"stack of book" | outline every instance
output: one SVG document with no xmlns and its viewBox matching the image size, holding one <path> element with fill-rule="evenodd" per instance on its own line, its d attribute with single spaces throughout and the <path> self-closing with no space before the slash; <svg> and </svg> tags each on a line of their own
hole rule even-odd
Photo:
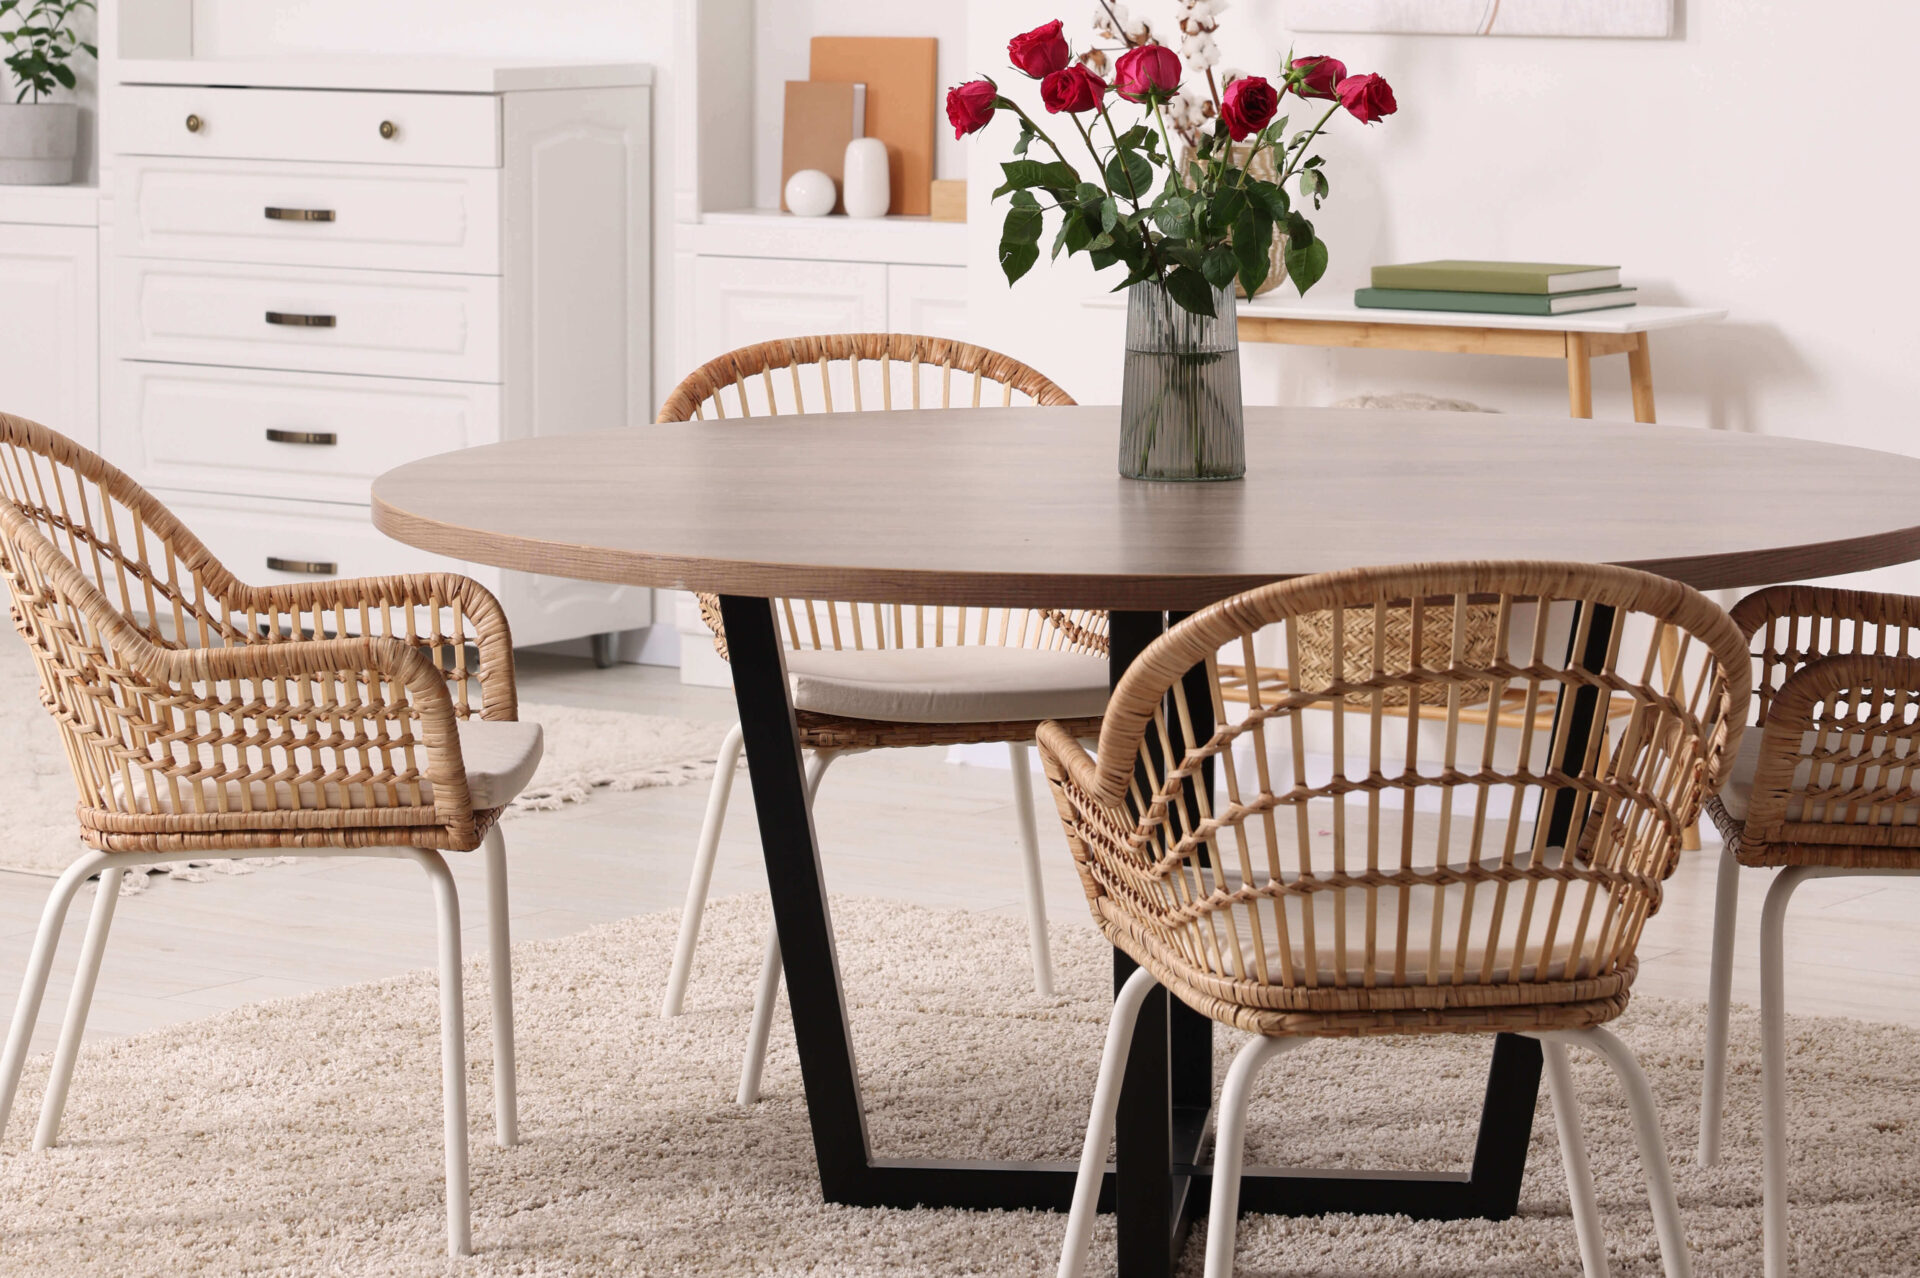
<svg viewBox="0 0 1920 1278">
<path fill-rule="evenodd" d="M 1373 267 L 1372 287 L 1356 290 L 1355 302 L 1358 307 L 1545 316 L 1633 306 L 1635 289 L 1621 286 L 1619 267 L 1571 264 L 1448 260 Z"/>
</svg>

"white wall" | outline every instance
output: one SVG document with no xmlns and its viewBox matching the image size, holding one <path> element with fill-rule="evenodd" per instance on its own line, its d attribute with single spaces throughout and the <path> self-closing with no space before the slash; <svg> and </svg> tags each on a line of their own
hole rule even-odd
<svg viewBox="0 0 1920 1278">
<path fill-rule="evenodd" d="M 1920 38 L 1920 8 L 1900 0 L 1683 0 L 1682 35 L 1672 41 L 1495 39 L 1319 34 L 1301 37 L 1300 53 L 1326 53 L 1391 80 L 1402 111 L 1369 129 L 1343 118 L 1326 150 L 1334 197 L 1317 221 L 1333 262 L 1314 296 L 1348 296 L 1372 263 L 1446 256 L 1620 262 L 1645 301 L 1729 306 L 1728 324 L 1657 338 L 1652 352 L 1662 421 L 1821 439 L 1920 455 L 1920 309 L 1911 302 L 1920 271 L 1911 247 L 1917 184 L 1906 123 L 1920 113 L 1920 86 L 1908 54 Z M 1078 300 L 1108 288 L 1079 265 L 1042 266 L 1010 292 L 993 260 L 1001 209 L 985 205 L 1014 132 L 1004 121 L 969 146 L 972 323 L 981 340 L 1037 365 L 1087 403 L 1117 399 L 1121 330 L 1119 314 L 1087 313 Z M 1264 348 L 1243 355 L 1248 402 L 1321 404 L 1364 391 L 1422 390 L 1468 398 L 1507 411 L 1566 412 L 1564 366 L 1556 362 L 1478 357 Z M 1226 62 L 1270 74 L 1289 41 L 1282 0 L 1238 0 L 1221 19 Z M 970 67 L 1002 68 L 1006 38 L 1037 23 L 1027 0 L 971 0 L 968 30 Z M 1596 366 L 1598 415 L 1630 416 L 1622 359 Z M 1882 583 L 1920 592 L 1920 569 L 1883 575 Z M 1134 11 L 1159 20 L 1166 0 L 1140 0 Z M 1034 87 L 1009 72 L 1001 84 Z"/>
</svg>

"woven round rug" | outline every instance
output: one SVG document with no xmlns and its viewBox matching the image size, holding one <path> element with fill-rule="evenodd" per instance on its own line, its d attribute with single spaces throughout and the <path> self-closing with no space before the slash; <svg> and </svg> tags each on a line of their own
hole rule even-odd
<svg viewBox="0 0 1920 1278">
<path fill-rule="evenodd" d="M 684 1017 L 657 1017 L 676 919 L 658 913 L 515 949 L 524 1144 L 507 1151 L 491 1145 L 486 981 L 477 963 L 468 973 L 475 1255 L 457 1262 L 444 1257 L 436 997 L 428 972 L 248 1008 L 84 1050 L 72 1094 L 63 1146 L 39 1155 L 27 1149 L 47 1063 L 34 1062 L 0 1152 L 0 1271 L 10 1275 L 873 1275 L 1051 1275 L 1065 1219 L 1050 1213 L 855 1209 L 822 1203 L 786 1013 L 776 1025 L 764 1102 L 744 1109 L 731 1102 L 767 915 L 763 899 L 735 898 L 712 907 Z M 1087 926 L 1055 927 L 1061 995 L 1043 1000 L 1032 993 L 1020 920 L 843 898 L 833 904 L 874 1151 L 887 1156 L 1076 1157 L 1107 1013 L 1110 954 Z M 1831 1018 L 1791 1023 L 1793 1229 L 1799 1275 L 1920 1274 L 1920 1031 Z M 1248 1158 L 1265 1164 L 1465 1169 L 1486 1076 L 1485 1038 L 1314 1043 L 1267 1070 L 1254 1103 Z M 1243 1275 L 1575 1275 L 1580 1270 L 1548 1104 L 1541 1099 L 1519 1216 L 1509 1221 L 1414 1222 L 1402 1217 L 1244 1218 L 1237 1271 Z M 1643 998 L 1616 1025 L 1652 1076 L 1699 1275 L 1755 1274 L 1760 1266 L 1757 1022 L 1735 1009 L 1726 1160 L 1711 1172 L 1693 1165 L 1703 1008 Z M 1611 1074 L 1592 1056 L 1574 1057 L 1614 1273 L 1657 1274 L 1657 1251 L 1625 1108 Z M 1111 1219 L 1102 1219 L 1091 1273 L 1112 1273 Z M 1204 1226 L 1188 1245 L 1183 1273 L 1199 1274 Z M 1222 1070 L 1240 1035 L 1217 1034 Z"/>
</svg>

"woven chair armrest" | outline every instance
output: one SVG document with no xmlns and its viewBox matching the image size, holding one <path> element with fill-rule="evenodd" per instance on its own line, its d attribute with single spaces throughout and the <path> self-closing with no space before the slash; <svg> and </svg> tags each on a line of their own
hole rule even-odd
<svg viewBox="0 0 1920 1278">
<path fill-rule="evenodd" d="M 349 637 L 200 649 L 169 649 L 143 643 L 145 651 L 127 648 L 128 663 L 148 679 L 185 689 L 201 681 L 329 679 L 329 710 L 337 715 L 361 706 L 370 712 L 390 712 L 404 705 L 418 718 L 417 732 L 427 757 L 422 772 L 431 785 L 437 819 L 452 827 L 471 825 L 473 809 L 451 696 L 440 670 L 421 651 L 399 640 L 378 636 Z M 204 698 L 209 710 L 219 705 L 213 697 Z M 388 677 L 361 683 L 368 674 Z"/>
<path fill-rule="evenodd" d="M 1750 639 L 1769 623 L 1787 616 L 1856 621 L 1865 625 L 1920 626 L 1920 597 L 1796 584 L 1767 587 L 1743 598 L 1729 612 L 1744 637 Z"/>
<path fill-rule="evenodd" d="M 1806 759 L 1805 746 L 1809 733 L 1824 737 L 1911 739 L 1911 726 L 1905 722 L 1904 708 L 1920 701 L 1920 659 L 1872 654 L 1845 654 L 1813 660 L 1789 676 L 1774 695 L 1762 732 L 1745 824 L 1756 841 L 1766 841 L 1786 822 L 1789 804 L 1795 789 L 1795 773 Z M 1853 705 L 1864 699 L 1874 706 L 1889 705 L 1901 712 L 1886 722 L 1821 717 L 1821 708 L 1834 705 L 1837 698 Z M 1871 740 L 1860 755 L 1871 755 Z"/>
<path fill-rule="evenodd" d="M 1056 766 L 1062 779 L 1070 779 L 1077 787 L 1090 794 L 1099 794 L 1098 770 L 1094 760 L 1081 743 L 1066 726 L 1050 719 L 1040 724 L 1035 735 L 1044 766 L 1052 779 Z"/>
<path fill-rule="evenodd" d="M 428 624 L 424 630 L 411 635 L 404 647 L 464 649 L 470 642 L 477 655 L 478 669 L 465 672 L 464 651 L 456 652 L 452 668 L 440 671 L 443 680 L 467 673 L 480 685 L 482 719 L 511 720 L 517 718 L 517 691 L 510 626 L 501 604 L 485 586 L 468 576 L 448 573 L 424 573 L 295 583 L 269 587 L 240 587 L 234 601 L 266 611 L 334 611 L 349 615 L 361 609 L 427 609 Z M 452 625 L 442 629 L 442 609 L 452 609 Z"/>
</svg>

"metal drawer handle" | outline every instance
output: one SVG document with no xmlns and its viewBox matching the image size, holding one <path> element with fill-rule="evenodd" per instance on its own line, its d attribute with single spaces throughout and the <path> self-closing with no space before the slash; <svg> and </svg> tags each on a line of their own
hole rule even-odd
<svg viewBox="0 0 1920 1278">
<path fill-rule="evenodd" d="M 337 435 L 332 432 L 293 431 L 274 428 L 268 428 L 265 432 L 266 439 L 271 442 L 302 445 L 332 446 L 337 444 Z"/>
<path fill-rule="evenodd" d="M 265 218 L 271 220 L 298 222 L 318 222 L 331 223 L 336 220 L 335 211 L 330 209 L 305 209 L 268 206 L 264 211 Z"/>
<path fill-rule="evenodd" d="M 268 569 L 272 571 L 311 575 L 328 576 L 337 575 L 338 569 L 337 563 L 328 561 L 290 559 L 267 555 L 265 562 Z"/>
<path fill-rule="evenodd" d="M 267 311 L 264 318 L 268 324 L 282 326 L 318 328 L 336 328 L 336 317 L 329 315 L 302 314 Z"/>
<path fill-rule="evenodd" d="M 185 126 L 190 133 L 198 133 L 202 128 L 204 123 L 201 117 L 196 114 L 190 114 L 186 117 Z"/>
<path fill-rule="evenodd" d="M 382 138 L 388 140 L 394 139 L 398 133 L 398 129 L 394 122 L 386 120 L 379 125 L 379 133 Z"/>
</svg>

